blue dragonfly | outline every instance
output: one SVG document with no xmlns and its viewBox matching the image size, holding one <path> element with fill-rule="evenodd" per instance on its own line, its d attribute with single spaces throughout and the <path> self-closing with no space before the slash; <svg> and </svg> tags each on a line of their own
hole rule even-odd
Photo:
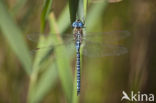
<svg viewBox="0 0 156 103">
<path fill-rule="evenodd" d="M 118 41 L 123 40 L 123 39 L 128 37 L 131 34 L 127 31 L 116 31 L 96 33 L 90 33 L 86 34 L 84 31 L 84 23 L 80 20 L 79 19 L 72 23 L 73 30 L 73 34 L 67 35 L 66 36 L 68 42 L 64 42 L 67 44 L 73 43 L 74 44 L 73 47 L 73 49 L 75 44 L 76 56 L 76 60 L 77 78 L 77 95 L 81 94 L 80 93 L 80 52 L 80 48 L 82 45 L 83 49 L 82 54 L 86 56 L 92 57 L 96 57 L 113 56 L 119 56 L 127 53 L 128 52 L 127 48 L 124 47 L 120 45 Z M 37 36 L 39 36 L 40 35 L 32 34 L 30 36 L 29 34 L 27 38 L 30 40 L 35 41 L 37 40 Z M 47 47 L 56 47 L 60 45 L 62 44 L 54 44 L 49 46 L 44 46 Z M 39 47 L 37 50 L 40 49 Z"/>
</svg>

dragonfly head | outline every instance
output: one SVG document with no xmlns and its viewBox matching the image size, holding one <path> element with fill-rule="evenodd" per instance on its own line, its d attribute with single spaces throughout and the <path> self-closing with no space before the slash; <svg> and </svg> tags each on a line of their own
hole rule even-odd
<svg viewBox="0 0 156 103">
<path fill-rule="evenodd" d="M 84 26 L 83 22 L 78 19 L 78 21 L 77 19 L 74 23 L 73 21 L 72 27 L 75 28 L 83 28 Z"/>
</svg>

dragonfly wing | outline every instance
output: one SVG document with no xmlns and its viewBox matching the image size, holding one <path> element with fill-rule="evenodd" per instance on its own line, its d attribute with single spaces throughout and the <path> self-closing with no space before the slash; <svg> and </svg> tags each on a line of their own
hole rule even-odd
<svg viewBox="0 0 156 103">
<path fill-rule="evenodd" d="M 56 48 L 62 46 L 66 46 L 64 47 L 68 49 L 66 50 L 70 49 L 70 50 L 75 49 L 76 50 L 74 46 L 75 46 L 75 43 L 73 39 L 72 40 L 70 39 L 68 40 L 64 40 L 63 43 L 59 44 L 53 43 L 48 44 L 50 45 L 43 45 L 36 48 L 32 50 L 31 49 L 31 54 L 33 54 L 33 55 L 40 51 L 52 51 Z M 71 48 L 72 48 L 73 49 L 71 49 Z"/>
<path fill-rule="evenodd" d="M 26 35 L 27 39 L 31 41 L 36 42 L 40 39 L 39 38 L 41 35 L 46 37 L 48 34 L 42 34 L 38 32 L 33 32 L 35 33 L 31 33 Z"/>
<path fill-rule="evenodd" d="M 85 43 L 83 46 L 83 54 L 86 56 L 93 57 L 97 57 L 112 56 L 119 56 L 123 54 L 126 54 L 128 52 L 127 48 L 126 48 L 122 46 L 116 45 L 104 44 L 100 43 L 96 43 L 88 42 L 89 43 Z"/>
<path fill-rule="evenodd" d="M 60 46 L 63 45 L 67 48 L 71 48 L 71 45 L 75 44 L 74 43 L 73 34 L 43 34 L 35 32 L 36 33 L 32 33 L 27 35 L 27 39 L 32 41 L 34 42 L 38 42 L 39 38 L 42 36 L 44 39 L 41 40 L 45 40 L 44 44 L 40 45 L 38 45 L 38 47 L 34 49 L 33 49 L 29 52 L 33 55 L 35 55 L 37 53 L 47 52 L 51 51 L 50 52 L 54 50 L 55 48 Z M 55 42 L 52 40 L 49 41 L 49 38 L 52 38 L 52 35 L 57 35 L 57 37 L 61 36 L 63 43 L 60 44 Z"/>
<path fill-rule="evenodd" d="M 93 33 L 90 33 L 84 34 L 83 40 L 86 41 L 84 40 L 88 41 L 99 42 L 99 41 L 105 43 L 110 44 L 108 43 L 113 43 L 124 39 L 130 36 L 130 32 L 126 31 L 112 31 L 110 32 L 99 32 L 95 33 L 97 32 Z"/>
<path fill-rule="evenodd" d="M 98 32 L 90 33 L 90 32 L 86 34 L 84 32 L 83 36 L 84 35 L 82 39 L 82 40 L 86 41 L 84 40 L 91 41 L 95 41 L 102 40 L 103 42 L 110 43 L 118 41 L 128 37 L 130 34 L 128 31 L 112 31 L 110 32 Z M 43 34 L 39 33 L 35 32 L 37 33 L 32 33 L 27 35 L 28 40 L 30 40 L 34 42 L 36 42 L 40 39 L 39 38 L 41 35 L 45 37 L 46 38 L 47 38 L 51 35 L 58 35 L 62 37 L 63 37 L 64 40 L 69 40 L 67 41 L 74 40 L 73 38 L 73 34 Z"/>
<path fill-rule="evenodd" d="M 63 37 L 66 41 L 68 38 L 68 42 L 69 40 L 73 40 L 73 34 L 44 34 L 37 32 L 29 34 L 26 35 L 27 39 L 31 41 L 36 42 L 39 40 L 40 36 L 44 36 L 42 37 L 47 38 L 51 36 L 49 35 L 55 35 Z"/>
</svg>

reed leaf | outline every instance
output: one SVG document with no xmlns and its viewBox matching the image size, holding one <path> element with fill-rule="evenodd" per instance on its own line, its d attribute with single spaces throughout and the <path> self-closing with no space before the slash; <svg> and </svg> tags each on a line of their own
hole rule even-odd
<svg viewBox="0 0 156 103">
<path fill-rule="evenodd" d="M 71 102 L 72 90 L 71 91 L 72 85 L 72 74 L 70 66 L 70 62 L 69 62 L 70 60 L 66 54 L 67 54 L 67 50 L 64 45 L 62 45 L 60 46 L 56 48 L 55 48 L 54 52 L 57 58 L 56 57 L 56 62 L 58 70 L 59 77 L 61 81 L 63 89 L 67 98 L 68 103 L 70 103 Z M 49 20 L 50 22 L 51 32 L 53 35 L 52 34 L 53 41 L 57 44 L 63 44 L 63 40 L 62 42 L 60 35 L 56 35 L 59 34 L 59 30 L 55 19 L 54 14 L 51 14 Z"/>
<path fill-rule="evenodd" d="M 4 36 L 7 40 L 10 46 L 19 59 L 23 66 L 25 71 L 30 75 L 31 73 L 32 59 L 29 53 L 29 51 L 26 43 L 24 39 L 24 37 L 20 29 L 17 25 L 13 19 L 10 15 L 7 9 L 2 1 L 0 1 L 0 27 L 2 32 Z"/>
<path fill-rule="evenodd" d="M 76 19 L 78 9 L 79 1 L 80 0 L 69 0 L 69 4 L 70 18 L 72 24 Z"/>
<path fill-rule="evenodd" d="M 47 20 L 51 9 L 52 3 L 53 0 L 44 0 L 43 9 L 42 8 L 41 19 L 41 29 L 40 27 L 41 31 L 42 32 L 43 32 L 45 27 L 46 20 Z"/>
</svg>

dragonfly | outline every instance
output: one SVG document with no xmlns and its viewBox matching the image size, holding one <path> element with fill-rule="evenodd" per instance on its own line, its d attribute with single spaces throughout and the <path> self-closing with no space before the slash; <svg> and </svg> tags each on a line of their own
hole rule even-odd
<svg viewBox="0 0 156 103">
<path fill-rule="evenodd" d="M 118 41 L 123 40 L 125 38 L 129 37 L 130 33 L 127 31 L 114 31 L 108 32 L 94 33 L 90 33 L 86 34 L 84 31 L 84 23 L 79 19 L 76 20 L 76 21 L 72 23 L 73 33 L 67 36 L 70 42 L 74 43 L 75 46 L 76 56 L 76 64 L 77 74 L 76 72 L 77 78 L 77 95 L 81 94 L 80 93 L 80 53 L 84 54 L 83 55 L 91 57 L 96 57 L 113 56 L 119 56 L 128 53 L 128 52 L 127 48 L 122 46 L 123 45 L 118 45 Z M 32 35 L 28 35 L 28 37 L 27 37 L 29 40 L 36 41 L 37 36 Z M 83 46 L 83 50 L 81 53 L 80 51 L 81 46 Z M 51 47 L 55 47 L 59 45 L 54 45 Z M 68 41 L 67 44 L 70 44 Z M 74 42 L 73 41 L 74 38 Z"/>
</svg>

